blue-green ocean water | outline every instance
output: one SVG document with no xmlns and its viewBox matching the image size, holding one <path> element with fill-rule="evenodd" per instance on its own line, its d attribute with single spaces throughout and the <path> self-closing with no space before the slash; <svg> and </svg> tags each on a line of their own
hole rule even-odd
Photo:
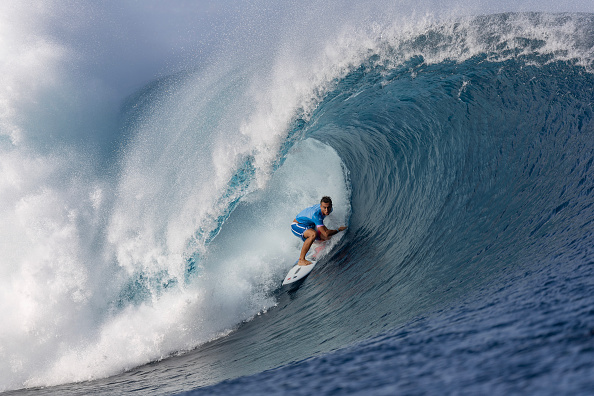
<svg viewBox="0 0 594 396">
<path fill-rule="evenodd" d="M 237 124 L 229 113 L 259 113 L 236 98 L 245 95 L 249 70 L 232 70 L 234 78 L 196 83 L 197 71 L 158 81 L 130 97 L 122 112 L 125 140 L 116 191 L 103 224 L 111 248 L 105 271 L 116 279 L 101 298 L 88 297 L 98 314 L 93 320 L 101 330 L 84 342 L 73 341 L 76 359 L 58 347 L 64 363 L 79 361 L 90 367 L 103 358 L 108 369 L 89 370 L 88 379 L 65 375 L 67 384 L 35 382 L 15 394 L 179 394 L 469 394 L 590 394 L 594 386 L 594 250 L 594 76 L 593 72 L 594 20 L 591 14 L 500 14 L 432 24 L 382 40 L 350 57 L 347 66 L 324 81 L 308 80 L 312 88 L 278 125 L 285 125 L 273 141 L 258 137 L 276 118 L 261 124 L 252 116 Z M 300 247 L 288 228 L 292 213 L 328 189 L 336 199 L 338 221 L 348 222 L 348 230 L 299 288 L 284 289 L 279 286 Z M 104 339 L 112 335 L 149 352 L 135 360 L 119 360 L 118 344 Z M 226 135 L 236 155 L 227 157 L 214 132 L 222 125 L 237 126 L 243 133 Z M 142 229 L 168 241 L 162 253 L 146 256 Z M 176 230 L 189 227 L 189 242 L 176 250 Z M 143 338 L 143 319 L 163 324 L 145 327 L 158 334 Z M 176 110 L 186 115 L 189 108 L 200 109 L 179 126 Z M 57 376 L 63 371 L 48 363 L 41 371 Z M 179 213 L 197 219 L 189 224 L 174 220 Z M 187 182 L 199 187 L 180 192 L 176 187 Z M 274 255 L 260 237 L 275 241 Z M 206 104 L 195 92 L 199 88 L 210 96 Z M 143 220 L 135 229 L 127 223 L 140 216 Z M 232 158 L 221 165 L 215 158 Z M 188 210 L 189 200 L 200 201 Z"/>
</svg>

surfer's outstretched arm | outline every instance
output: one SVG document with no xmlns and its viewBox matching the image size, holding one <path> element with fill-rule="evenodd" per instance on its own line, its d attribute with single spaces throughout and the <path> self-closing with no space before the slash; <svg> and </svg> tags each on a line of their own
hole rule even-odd
<svg viewBox="0 0 594 396">
<path fill-rule="evenodd" d="M 345 230 L 348 227 L 344 226 L 340 227 L 339 228 L 338 230 L 328 229 L 324 226 L 321 226 L 317 228 L 320 233 L 320 237 L 322 240 L 326 240 L 330 239 L 330 237 L 336 234 L 341 231 Z"/>
</svg>

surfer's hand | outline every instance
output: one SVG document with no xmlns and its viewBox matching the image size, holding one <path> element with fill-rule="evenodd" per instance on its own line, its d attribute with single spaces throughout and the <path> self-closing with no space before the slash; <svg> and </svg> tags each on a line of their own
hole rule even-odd
<svg viewBox="0 0 594 396">
<path fill-rule="evenodd" d="M 345 226 L 341 226 L 342 227 L 339 227 L 338 231 L 341 232 L 339 231 L 343 231 L 348 228 Z"/>
</svg>

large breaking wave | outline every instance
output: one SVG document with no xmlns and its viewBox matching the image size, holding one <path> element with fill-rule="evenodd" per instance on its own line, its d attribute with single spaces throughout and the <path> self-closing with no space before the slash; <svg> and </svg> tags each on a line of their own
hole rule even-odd
<svg viewBox="0 0 594 396">
<path fill-rule="evenodd" d="M 561 257 L 571 261 L 589 256 L 592 239 L 592 129 L 594 24 L 591 14 L 530 14 L 507 14 L 442 20 L 424 19 L 409 23 L 378 22 L 341 31 L 308 44 L 295 35 L 270 51 L 259 48 L 256 55 L 242 53 L 234 62 L 219 61 L 153 81 L 128 98 L 116 117 L 109 108 L 91 111 L 83 93 L 90 91 L 109 99 L 118 95 L 88 79 L 81 86 L 56 70 L 71 49 L 40 38 L 24 43 L 31 52 L 10 54 L 14 64 L 5 67 L 10 82 L 3 94 L 0 168 L 2 295 L 0 390 L 49 385 L 107 377 L 146 363 L 189 351 L 204 343 L 229 335 L 241 341 L 234 358 L 216 373 L 197 370 L 195 386 L 267 369 L 348 345 L 438 309 L 495 281 L 504 273 Z M 277 292 L 283 274 L 298 255 L 300 243 L 287 229 L 296 212 L 324 195 L 332 195 L 336 207 L 331 226 L 349 222 L 349 231 L 312 277 L 297 307 Z M 316 341 L 304 346 L 294 335 L 304 334 Z"/>
</svg>

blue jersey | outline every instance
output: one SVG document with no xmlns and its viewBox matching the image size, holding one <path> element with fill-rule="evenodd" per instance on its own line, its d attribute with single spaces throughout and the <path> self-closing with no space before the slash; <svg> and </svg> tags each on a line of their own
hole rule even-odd
<svg viewBox="0 0 594 396">
<path fill-rule="evenodd" d="M 324 225 L 323 220 L 326 217 L 322 214 L 320 204 L 318 204 L 307 208 L 301 211 L 296 217 L 297 222 L 302 225 L 306 226 L 309 228 L 316 228 Z"/>
</svg>

